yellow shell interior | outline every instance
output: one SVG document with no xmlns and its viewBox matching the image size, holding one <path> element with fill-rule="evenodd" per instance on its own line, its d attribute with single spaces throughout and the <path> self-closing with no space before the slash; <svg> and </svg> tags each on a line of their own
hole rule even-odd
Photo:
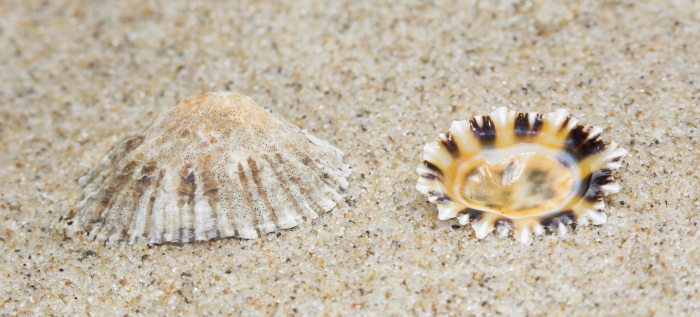
<svg viewBox="0 0 700 317">
<path fill-rule="evenodd" d="M 501 149 L 484 149 L 475 156 L 455 160 L 447 175 L 454 175 L 454 179 L 446 183 L 454 186 L 451 190 L 462 203 L 472 208 L 504 215 L 513 219 L 535 215 L 545 214 L 549 211 L 556 211 L 566 207 L 578 193 L 581 187 L 580 170 L 574 159 L 564 151 L 557 151 L 535 144 L 527 144 Z"/>
</svg>

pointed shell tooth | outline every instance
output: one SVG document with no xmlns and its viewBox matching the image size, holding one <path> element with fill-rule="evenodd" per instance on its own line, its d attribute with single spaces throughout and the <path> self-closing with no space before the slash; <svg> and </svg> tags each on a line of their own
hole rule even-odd
<svg viewBox="0 0 700 317">
<path fill-rule="evenodd" d="M 556 110 L 551 114 L 558 118 L 562 118 L 563 119 L 569 116 L 569 111 L 563 108 L 560 108 Z"/>
<path fill-rule="evenodd" d="M 457 216 L 459 223 L 464 226 L 465 225 L 467 225 L 470 221 L 469 215 L 467 214 L 462 214 Z M 438 218 L 441 220 L 443 219 Z M 449 218 L 448 218 L 446 219 L 451 219 Z"/>
<path fill-rule="evenodd" d="M 500 235 L 512 234 L 519 242 L 530 243 L 532 234 L 541 235 L 549 231 L 564 237 L 568 234 L 567 226 L 577 221 L 581 225 L 606 223 L 607 217 L 604 212 L 605 204 L 601 197 L 620 191 L 620 186 L 613 177 L 627 151 L 619 147 L 617 143 L 601 139 L 602 127 L 582 125 L 563 108 L 547 114 L 533 112 L 519 113 L 500 106 L 488 116 L 475 116 L 468 120 L 453 121 L 449 131 L 439 134 L 438 141 L 425 144 L 423 160 L 416 170 L 419 175 L 416 189 L 428 196 L 428 201 L 438 204 L 438 219 L 445 220 L 456 217 L 462 226 L 471 223 L 477 238 L 481 239 L 496 228 Z"/>
<path fill-rule="evenodd" d="M 565 224 L 559 221 L 557 229 L 558 236 L 563 238 L 564 237 L 567 235 L 567 228 Z"/>
<path fill-rule="evenodd" d="M 483 220 L 481 221 L 473 222 L 472 225 L 473 230 L 474 228 L 475 235 L 477 239 L 481 239 L 485 238 L 488 234 L 494 230 L 494 225 L 491 221 Z"/>
<path fill-rule="evenodd" d="M 494 111 L 490 114 L 491 119 L 496 126 L 500 126 L 502 127 L 507 125 L 509 121 L 512 121 L 514 116 L 517 113 L 505 107 L 499 107 Z"/>
<path fill-rule="evenodd" d="M 540 236 L 544 234 L 545 232 L 545 230 L 543 226 L 538 223 L 534 226 L 533 231 L 537 236 Z"/>
<path fill-rule="evenodd" d="M 517 232 L 514 237 L 518 241 L 524 244 L 530 244 L 532 241 L 532 233 L 529 227 L 524 227 L 517 231 Z"/>
<path fill-rule="evenodd" d="M 461 210 L 460 205 L 450 203 L 448 204 L 442 204 L 438 205 L 438 219 L 443 220 L 451 219 L 452 218 L 456 217 L 458 212 Z"/>
<path fill-rule="evenodd" d="M 598 225 L 605 224 L 607 221 L 607 216 L 605 213 L 594 210 L 588 210 L 586 213 L 587 216 L 591 221 L 594 225 Z"/>
<path fill-rule="evenodd" d="M 588 226 L 590 223 L 590 221 L 586 213 L 583 214 L 579 215 L 579 216 L 576 221 L 578 225 L 583 226 Z"/>
<path fill-rule="evenodd" d="M 426 194 L 433 188 L 433 185 L 428 182 L 429 181 L 420 180 L 418 184 L 416 185 L 416 189 L 420 192 Z M 434 202 L 435 201 L 430 201 L 432 202 Z M 430 200 L 430 196 L 429 199 Z"/>
<path fill-rule="evenodd" d="M 84 188 L 83 198 L 78 204 L 77 225 L 110 245 L 126 242 L 132 245 L 141 242 L 155 244 L 167 242 L 183 243 L 225 237 L 252 239 L 271 231 L 295 227 L 306 218 L 313 219 L 334 208 L 344 198 L 336 191 L 348 188 L 349 166 L 343 163 L 343 153 L 328 143 L 270 114 L 246 96 L 229 93 L 210 93 L 183 100 L 177 107 L 161 114 L 142 132 L 128 137 L 107 153 L 95 167 L 78 181 Z"/>
<path fill-rule="evenodd" d="M 593 209 L 598 210 L 603 210 L 605 207 L 605 202 L 603 200 L 599 200 L 593 205 Z"/>
<path fill-rule="evenodd" d="M 609 184 L 599 186 L 605 193 L 615 193 L 619 192 L 620 188 L 620 186 L 617 182 Z"/>
<path fill-rule="evenodd" d="M 591 126 L 588 132 L 587 140 L 595 139 L 600 136 L 603 131 L 602 128 L 601 128 L 597 126 Z"/>
</svg>

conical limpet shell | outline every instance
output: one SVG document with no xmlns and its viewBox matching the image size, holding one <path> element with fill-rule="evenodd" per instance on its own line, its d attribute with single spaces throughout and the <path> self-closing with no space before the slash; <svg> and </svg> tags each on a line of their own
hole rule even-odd
<svg viewBox="0 0 700 317">
<path fill-rule="evenodd" d="M 607 220 L 602 196 L 618 192 L 620 188 L 611 175 L 621 165 L 621 159 L 628 153 L 616 143 L 599 139 L 602 128 L 581 125 L 563 109 L 548 114 L 534 113 L 520 113 L 501 107 L 487 116 L 476 116 L 464 121 L 454 121 L 448 132 L 440 134 L 438 142 L 427 143 L 423 161 L 417 169 L 419 178 L 416 188 L 438 206 L 440 221 L 457 217 L 462 226 L 471 223 L 478 239 L 483 238 L 496 228 L 503 235 L 513 234 L 516 240 L 526 244 L 532 242 L 532 234 L 541 235 L 546 229 L 564 236 L 570 223 L 603 225 Z"/>
<path fill-rule="evenodd" d="M 153 244 L 168 242 L 181 243 L 227 237 L 252 239 L 271 231 L 295 227 L 305 218 L 313 219 L 335 207 L 342 199 L 337 189 L 347 189 L 350 169 L 343 161 L 343 154 L 340 150 L 266 111 L 248 97 L 231 93 L 209 93 L 185 99 L 175 108 L 159 115 L 145 130 L 118 143 L 95 167 L 78 181 L 84 188 L 83 199 L 78 203 L 77 223 L 85 231 L 110 245 L 125 241 L 132 245 L 140 240 Z"/>
</svg>

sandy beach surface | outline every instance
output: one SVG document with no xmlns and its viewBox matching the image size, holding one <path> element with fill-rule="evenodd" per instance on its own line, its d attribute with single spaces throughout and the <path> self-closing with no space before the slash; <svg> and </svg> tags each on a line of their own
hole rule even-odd
<svg viewBox="0 0 700 317">
<path fill-rule="evenodd" d="M 498 316 L 692 316 L 700 310 L 699 175 L 700 147 L 700 3 L 693 1 L 413 1 L 385 3 L 370 1 L 4 1 L 0 2 L 0 316 L 237 316 Z M 77 182 L 119 139 L 149 123 L 154 116 L 186 97 L 209 91 L 230 91 L 246 94 L 279 116 L 342 149 L 353 170 L 343 204 L 313 222 L 251 240 L 227 239 L 187 244 L 107 246 L 69 228 L 82 189 Z M 615 175 L 623 189 L 605 199 L 608 223 L 601 226 L 576 226 L 565 239 L 547 233 L 528 245 L 492 234 L 478 241 L 471 227 L 437 219 L 437 208 L 415 189 L 424 143 L 433 141 L 456 120 L 487 114 L 501 105 L 520 111 L 550 112 L 563 107 L 585 124 L 603 127 L 603 138 L 616 141 L 630 152 Z"/>
</svg>

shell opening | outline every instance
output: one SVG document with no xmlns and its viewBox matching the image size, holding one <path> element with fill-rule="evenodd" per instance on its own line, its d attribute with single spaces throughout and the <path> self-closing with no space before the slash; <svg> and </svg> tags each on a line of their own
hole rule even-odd
<svg viewBox="0 0 700 317">
<path fill-rule="evenodd" d="M 502 149 L 485 149 L 480 154 L 456 165 L 457 169 L 454 192 L 458 194 L 462 203 L 472 208 L 506 215 L 510 218 L 520 218 L 538 214 L 545 214 L 560 210 L 578 194 L 581 188 L 580 171 L 572 156 L 534 144 L 528 144 Z"/>
</svg>

